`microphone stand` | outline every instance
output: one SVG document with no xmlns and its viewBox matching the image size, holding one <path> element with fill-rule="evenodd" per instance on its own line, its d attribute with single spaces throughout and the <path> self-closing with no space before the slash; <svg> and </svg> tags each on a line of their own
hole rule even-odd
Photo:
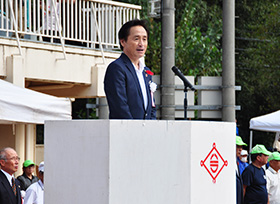
<svg viewBox="0 0 280 204">
<path fill-rule="evenodd" d="M 184 120 L 187 120 L 187 104 L 188 106 L 187 102 L 187 98 L 188 86 L 187 87 L 184 83 L 184 91 L 185 95 L 184 100 Z"/>
<path fill-rule="evenodd" d="M 195 91 L 195 89 L 182 73 L 176 66 L 174 66 L 171 68 L 172 70 L 175 74 L 176 75 L 183 81 L 184 85 L 184 91 L 185 95 L 184 102 L 184 120 L 187 120 L 187 96 L 188 88 L 187 90 L 188 86 L 191 90 Z"/>
</svg>

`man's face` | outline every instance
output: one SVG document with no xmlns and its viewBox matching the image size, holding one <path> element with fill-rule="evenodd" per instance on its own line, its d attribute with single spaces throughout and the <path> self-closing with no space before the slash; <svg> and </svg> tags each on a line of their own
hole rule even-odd
<svg viewBox="0 0 280 204">
<path fill-rule="evenodd" d="M 240 155 L 239 158 L 242 162 L 247 162 L 247 159 L 248 155 Z"/>
<path fill-rule="evenodd" d="M 259 162 L 262 164 L 260 165 L 265 165 L 267 163 L 268 159 L 269 156 L 262 154 L 260 155 L 262 156 L 258 156 L 259 160 Z"/>
<path fill-rule="evenodd" d="M 278 171 L 280 168 L 280 161 L 278 160 L 273 160 L 269 162 L 270 166 L 276 171 Z"/>
<path fill-rule="evenodd" d="M 142 57 L 143 57 L 146 51 L 148 43 L 148 38 L 146 30 L 141 26 L 134 26 L 130 28 L 130 30 L 129 35 L 126 41 L 123 39 L 120 40 L 121 44 L 123 47 L 123 52 L 130 58 L 132 62 L 137 61 Z"/>
<path fill-rule="evenodd" d="M 11 175 L 15 173 L 18 170 L 19 158 L 16 152 L 12 149 L 8 149 L 7 151 L 6 149 L 6 161 L 4 160 L 0 160 L 1 164 L 1 169 L 5 171 Z"/>
<path fill-rule="evenodd" d="M 35 168 L 34 165 L 30 165 L 30 166 L 24 168 L 24 172 L 28 175 L 32 174 L 33 173 Z"/>
<path fill-rule="evenodd" d="M 243 149 L 243 147 L 239 145 L 236 145 L 236 157 L 240 157 L 242 149 Z"/>
</svg>

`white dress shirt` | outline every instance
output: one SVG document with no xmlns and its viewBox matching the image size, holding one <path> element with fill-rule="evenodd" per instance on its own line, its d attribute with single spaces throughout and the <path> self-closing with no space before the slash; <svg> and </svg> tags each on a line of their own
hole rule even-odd
<svg viewBox="0 0 280 204">
<path fill-rule="evenodd" d="M 137 69 L 137 67 L 132 63 L 135 69 L 136 73 L 141 89 L 143 97 L 145 110 L 147 109 L 148 100 L 146 87 L 145 84 L 145 80 L 143 74 L 144 69 L 144 65 L 140 60 L 139 63 L 139 69 Z"/>
<path fill-rule="evenodd" d="M 277 172 L 273 169 L 270 166 L 266 171 L 267 185 L 267 189 L 268 193 L 269 201 L 270 204 L 280 204 L 280 175 L 279 171 Z"/>
</svg>

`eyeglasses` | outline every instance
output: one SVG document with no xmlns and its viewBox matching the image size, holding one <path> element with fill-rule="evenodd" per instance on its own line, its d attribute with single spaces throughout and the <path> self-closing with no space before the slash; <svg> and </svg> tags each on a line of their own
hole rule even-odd
<svg viewBox="0 0 280 204">
<path fill-rule="evenodd" d="M 6 160 L 9 160 L 20 161 L 20 157 L 13 157 L 8 159 Z"/>
</svg>

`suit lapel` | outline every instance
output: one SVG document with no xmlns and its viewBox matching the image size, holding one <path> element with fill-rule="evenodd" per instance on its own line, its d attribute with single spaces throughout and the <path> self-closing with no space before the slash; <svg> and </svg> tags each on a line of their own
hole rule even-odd
<svg viewBox="0 0 280 204">
<path fill-rule="evenodd" d="M 143 75 L 145 82 L 146 89 L 148 102 L 147 107 L 147 111 L 150 106 L 151 108 L 151 99 L 152 101 L 151 97 L 150 90 L 149 84 L 150 85 L 151 78 L 146 72 L 145 74 L 146 66 L 144 69 Z"/>
<path fill-rule="evenodd" d="M 22 202 L 21 194 L 20 189 L 20 184 L 18 180 L 16 178 L 16 185 L 17 195 L 16 200 L 17 198 L 17 203 L 21 204 Z"/>
<path fill-rule="evenodd" d="M 9 199 L 11 200 L 11 203 L 17 203 L 16 198 L 16 196 L 15 196 L 11 186 L 7 178 L 1 170 L 0 171 L 0 178 L 1 182 L 0 186 L 1 184 L 6 190 L 9 195 Z"/>
</svg>

